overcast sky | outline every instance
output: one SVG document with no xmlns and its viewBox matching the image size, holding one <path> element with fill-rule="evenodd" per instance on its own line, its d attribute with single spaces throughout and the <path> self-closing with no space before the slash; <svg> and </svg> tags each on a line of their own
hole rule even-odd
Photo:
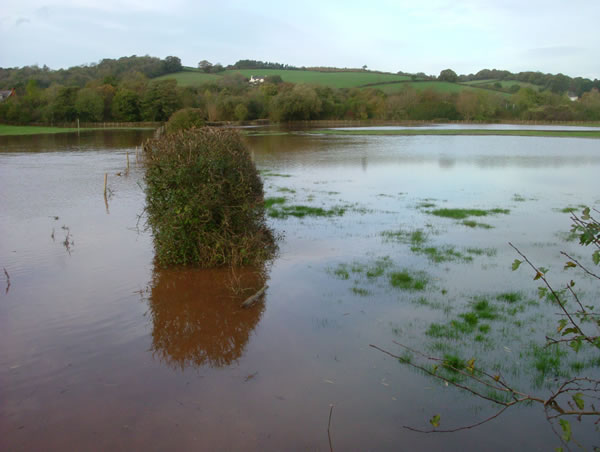
<svg viewBox="0 0 600 452">
<path fill-rule="evenodd" d="M 530 70 L 600 79 L 600 2 L 596 0 L 410 0 L 346 0 L 342 1 L 306 0 L 301 2 L 246 0 L 189 0 L 4 0 L 0 9 L 0 68 L 37 64 L 57 68 L 97 62 L 102 59 L 133 55 L 179 56 L 185 66 L 196 66 L 199 61 L 205 59 L 213 63 L 232 64 L 242 58 L 286 63 L 297 66 L 359 67 L 366 64 L 370 69 L 388 71 L 423 72 L 437 75 L 442 69 L 451 68 L 460 74 L 474 73 L 483 68 L 505 69 L 515 72 Z"/>
</svg>

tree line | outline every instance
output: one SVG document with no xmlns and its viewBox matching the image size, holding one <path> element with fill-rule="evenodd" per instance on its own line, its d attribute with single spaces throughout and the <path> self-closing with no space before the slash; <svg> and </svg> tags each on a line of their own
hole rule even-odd
<svg viewBox="0 0 600 452">
<path fill-rule="evenodd" d="M 387 93 L 375 88 L 353 88 L 335 89 L 330 87 L 287 83 L 282 82 L 280 77 L 273 77 L 258 86 L 253 86 L 240 74 L 226 74 L 215 81 L 196 87 L 179 87 L 174 79 L 152 80 L 139 71 L 129 71 L 117 75 L 111 74 L 87 82 L 82 86 L 53 83 L 46 88 L 35 79 L 30 79 L 17 95 L 0 103 L 0 122 L 18 124 L 42 123 L 54 124 L 79 120 L 87 122 L 117 121 L 122 122 L 165 121 L 176 111 L 182 108 L 196 108 L 209 121 L 241 121 L 261 119 L 276 121 L 349 119 L 354 120 L 459 120 L 494 121 L 498 120 L 583 121 L 600 121 L 600 94 L 596 88 L 587 92 L 574 102 L 565 95 L 523 87 L 511 95 L 485 90 L 466 89 L 458 93 L 446 93 L 429 89 L 417 90 L 408 84 L 401 92 Z"/>
</svg>

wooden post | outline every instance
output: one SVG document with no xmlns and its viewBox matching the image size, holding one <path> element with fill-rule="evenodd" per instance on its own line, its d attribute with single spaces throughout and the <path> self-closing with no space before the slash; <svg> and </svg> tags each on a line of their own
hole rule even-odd
<svg viewBox="0 0 600 452">
<path fill-rule="evenodd" d="M 104 178 L 104 195 L 106 198 L 107 192 L 107 173 L 105 173 Z"/>
<path fill-rule="evenodd" d="M 129 158 L 128 151 L 126 152 L 127 168 L 127 173 L 129 172 L 130 164 Z"/>
<path fill-rule="evenodd" d="M 78 117 L 77 119 L 77 126 L 78 136 L 80 133 L 80 122 Z"/>
</svg>

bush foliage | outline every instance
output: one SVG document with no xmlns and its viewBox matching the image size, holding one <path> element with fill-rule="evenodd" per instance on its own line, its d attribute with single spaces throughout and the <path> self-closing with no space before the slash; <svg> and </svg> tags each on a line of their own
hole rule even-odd
<svg viewBox="0 0 600 452">
<path fill-rule="evenodd" d="M 212 128 L 201 128 L 182 131 L 149 140 L 144 145 L 146 171 L 145 175 L 148 221 L 153 233 L 157 262 L 161 266 L 196 264 L 205 267 L 252 264 L 263 262 L 274 252 L 275 246 L 272 232 L 267 227 L 265 221 L 263 185 L 247 148 L 235 130 Z"/>
<path fill-rule="evenodd" d="M 169 119 L 165 126 L 167 133 L 173 133 L 181 130 L 203 127 L 205 124 L 205 113 L 202 109 L 196 108 L 184 108 L 173 113 Z"/>
</svg>

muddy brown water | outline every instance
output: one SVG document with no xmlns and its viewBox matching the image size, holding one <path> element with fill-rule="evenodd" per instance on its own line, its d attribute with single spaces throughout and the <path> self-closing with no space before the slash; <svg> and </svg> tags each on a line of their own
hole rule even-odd
<svg viewBox="0 0 600 452">
<path fill-rule="evenodd" d="M 439 413 L 446 428 L 474 423 L 494 413 L 493 407 L 429 379 L 368 346 L 372 343 L 400 354 L 394 340 L 428 351 L 432 341 L 425 333 L 430 323 L 448 321 L 467 309 L 473 297 L 518 290 L 529 298 L 536 290 L 528 273 L 509 271 L 515 255 L 506 243 L 510 240 L 541 262 L 557 260 L 560 248 L 583 254 L 574 243 L 562 240 L 570 224 L 561 207 L 598 203 L 600 152 L 598 140 L 502 137 L 328 137 L 306 134 L 246 138 L 263 177 L 267 196 L 286 197 L 285 204 L 344 209 L 343 216 L 270 219 L 270 224 L 281 236 L 279 256 L 265 269 L 221 270 L 175 269 L 162 271 L 154 267 L 151 234 L 143 228 L 143 172 L 134 155 L 148 131 L 106 131 L 47 136 L 0 137 L 0 264 L 10 276 L 0 280 L 0 450 L 329 450 L 328 423 L 332 403 L 331 439 L 334 450 L 547 450 L 559 445 L 539 408 L 518 408 L 483 427 L 449 435 L 426 435 L 405 430 L 404 425 L 426 428 L 432 415 Z M 552 328 L 552 312 L 543 306 L 518 313 L 527 330 L 505 321 L 486 344 L 463 346 L 465 356 L 484 355 L 506 364 L 505 374 L 523 387 L 544 392 L 528 383 L 536 372 L 527 370 L 527 346 Z M 488 255 L 471 254 L 471 259 L 437 263 L 405 244 L 383 239 L 382 231 L 424 229 L 433 245 L 491 250 Z M 510 208 L 510 214 L 473 218 L 494 228 L 468 228 L 457 221 L 428 214 L 434 207 Z M 429 282 L 424 292 L 401 291 L 389 285 L 389 271 L 423 271 Z M 266 295 L 250 309 L 241 309 L 240 302 L 267 283 Z M 387 263 L 381 275 L 366 272 L 382 259 Z M 108 173 L 109 196 L 106 204 L 102 195 L 104 173 Z M 582 439 L 593 441 L 597 432 L 582 430 Z M 126 153 L 132 164 L 125 175 Z"/>
</svg>

